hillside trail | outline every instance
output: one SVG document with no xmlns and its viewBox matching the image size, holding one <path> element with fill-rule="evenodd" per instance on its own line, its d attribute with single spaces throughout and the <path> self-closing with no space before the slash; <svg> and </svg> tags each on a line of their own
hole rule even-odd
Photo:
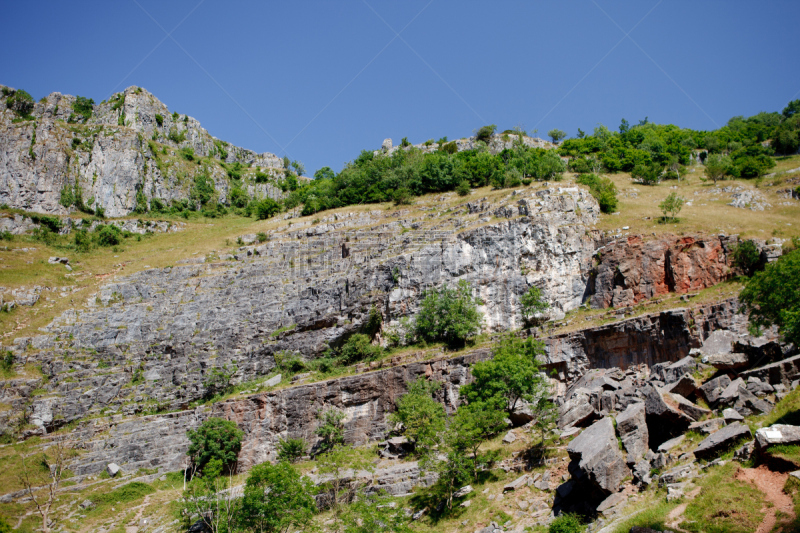
<svg viewBox="0 0 800 533">
<path fill-rule="evenodd" d="M 765 464 L 755 468 L 741 468 L 736 475 L 736 479 L 750 482 L 764 494 L 767 500 L 774 505 L 765 509 L 765 515 L 756 533 L 771 533 L 777 521 L 776 511 L 779 510 L 790 516 L 790 520 L 795 518 L 793 499 L 782 491 L 788 477 L 788 473 L 780 473 L 769 470 Z"/>
<path fill-rule="evenodd" d="M 672 530 L 681 531 L 685 531 L 678 526 L 682 521 L 683 515 L 690 501 L 700 494 L 701 490 L 701 487 L 696 487 L 686 494 L 684 498 L 685 501 L 673 509 L 667 516 L 665 525 Z"/>
<path fill-rule="evenodd" d="M 148 493 L 140 505 L 133 508 L 134 509 L 138 509 L 137 513 L 129 523 L 130 525 L 125 526 L 125 533 L 137 533 L 139 530 L 138 524 L 142 516 L 143 512 L 149 503 L 150 497 Z"/>
</svg>

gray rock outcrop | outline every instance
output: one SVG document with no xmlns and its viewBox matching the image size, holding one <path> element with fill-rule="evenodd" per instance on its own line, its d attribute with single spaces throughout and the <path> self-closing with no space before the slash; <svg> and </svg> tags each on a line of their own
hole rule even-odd
<svg viewBox="0 0 800 533">
<path fill-rule="evenodd" d="M 567 451 L 571 460 L 568 468 L 571 475 L 577 480 L 586 479 L 597 488 L 607 494 L 618 491 L 621 481 L 629 472 L 619 447 L 611 418 L 607 417 L 596 422 L 577 437 L 568 445 Z"/>
</svg>

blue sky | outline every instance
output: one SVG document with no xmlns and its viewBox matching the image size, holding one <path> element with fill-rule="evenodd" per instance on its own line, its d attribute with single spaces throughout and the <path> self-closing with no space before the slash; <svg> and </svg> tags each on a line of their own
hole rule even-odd
<svg viewBox="0 0 800 533">
<path fill-rule="evenodd" d="M 800 98 L 799 32 L 800 2 L 731 0 L 694 2 L 676 0 L 521 2 L 331 0 L 283 2 L 121 0 L 117 1 L 15 2 L 3 5 L 4 30 L 0 34 L 0 83 L 28 90 L 37 99 L 53 91 L 90 97 L 98 102 L 130 85 L 144 86 L 173 110 L 196 117 L 212 135 L 242 147 L 289 156 L 304 162 L 309 174 L 326 164 L 337 170 L 365 149 L 378 149 L 385 137 L 421 142 L 429 138 L 467 136 L 483 124 L 497 124 L 501 130 L 520 124 L 544 137 L 549 129 L 560 128 L 573 137 L 579 128 L 589 132 L 600 122 L 615 129 L 623 117 L 634 123 L 641 119 L 699 129 L 714 129 L 734 116 L 782 109 L 791 99 Z"/>
</svg>

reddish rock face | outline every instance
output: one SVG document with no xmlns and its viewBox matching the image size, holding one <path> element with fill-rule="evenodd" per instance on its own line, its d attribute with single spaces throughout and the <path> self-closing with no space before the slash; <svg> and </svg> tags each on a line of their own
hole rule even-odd
<svg viewBox="0 0 800 533">
<path fill-rule="evenodd" d="M 621 239 L 598 250 L 598 263 L 594 270 L 594 280 L 591 303 L 594 308 L 623 307 L 635 304 L 643 300 L 671 292 L 683 293 L 710 287 L 726 279 L 731 273 L 729 256 L 732 245 L 739 241 L 737 237 L 716 236 L 710 237 L 687 236 L 683 237 L 667 236 L 645 242 L 641 236 L 633 236 Z"/>
</svg>

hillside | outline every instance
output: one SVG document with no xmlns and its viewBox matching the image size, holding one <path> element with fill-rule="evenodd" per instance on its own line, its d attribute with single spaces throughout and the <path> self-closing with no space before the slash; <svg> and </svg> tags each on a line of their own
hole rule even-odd
<svg viewBox="0 0 800 533">
<path fill-rule="evenodd" d="M 269 516 L 291 516 L 300 500 L 314 507 L 288 530 L 359 531 L 543 531 L 574 518 L 584 522 L 569 531 L 628 532 L 632 526 L 691 531 L 793 530 L 799 493 L 789 472 L 799 469 L 800 428 L 795 428 L 800 373 L 796 349 L 776 327 L 755 328 L 741 306 L 740 292 L 750 281 L 739 251 L 752 246 L 754 272 L 789 263 L 800 232 L 800 156 L 728 152 L 732 162 L 721 180 L 710 181 L 699 153 L 714 155 L 709 134 L 643 124 L 598 146 L 576 138 L 558 145 L 515 132 L 381 148 L 363 152 L 339 173 L 323 170 L 312 183 L 297 179 L 279 158 L 222 144 L 185 115 L 174 116 L 144 89 L 131 88 L 76 119 L 75 98 L 53 94 L 28 109 L 3 100 L 4 187 L 0 189 L 0 324 L 2 364 L 0 399 L 0 515 L 20 531 L 38 531 L 43 522 L 30 494 L 45 502 L 52 473 L 61 474 L 49 517 L 54 531 L 227 531 L 215 520 L 233 514 L 203 505 L 246 505 L 255 492 L 245 484 L 285 455 L 289 440 L 299 447 L 283 480 L 302 475 L 313 487 Z M 223 421 L 241 436 L 217 437 L 216 449 L 239 442 L 223 476 L 190 449 L 196 430 Z M 397 423 L 407 397 L 424 406 L 437 431 L 415 433 L 413 417 Z M 664 163 L 634 132 L 697 139 L 697 143 L 667 142 Z M 527 390 L 512 406 L 499 401 L 491 371 Z M 671 192 L 686 200 L 675 218 L 666 217 L 659 206 Z M 740 175 L 746 159 L 767 160 L 755 178 Z M 602 161 L 615 153 L 632 164 L 611 173 Z M 211 197 L 197 197 L 206 177 L 213 182 Z M 671 156 L 683 157 L 675 176 L 668 176 Z M 233 189 L 247 192 L 241 206 L 230 200 Z M 661 174 L 649 182 L 641 173 L 659 166 Z M 490 366 L 506 361 L 515 371 Z"/>
</svg>

